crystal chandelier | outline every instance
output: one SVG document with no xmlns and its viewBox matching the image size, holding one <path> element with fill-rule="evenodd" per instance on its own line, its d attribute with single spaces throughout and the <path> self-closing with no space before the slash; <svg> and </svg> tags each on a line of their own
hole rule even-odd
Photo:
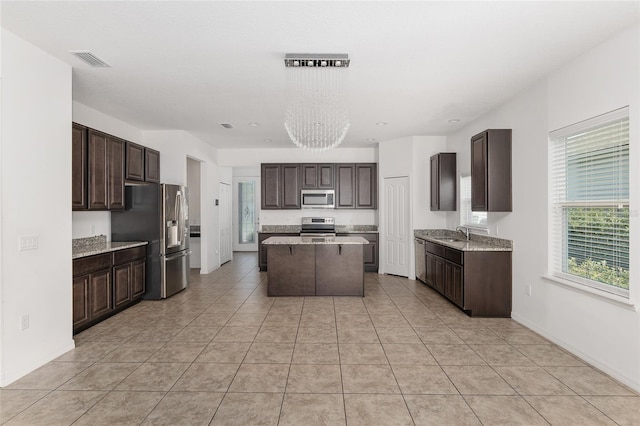
<svg viewBox="0 0 640 426">
<path fill-rule="evenodd" d="M 299 147 L 314 152 L 319 152 L 334 148 L 343 141 L 350 126 L 347 109 L 348 93 L 348 68 L 350 61 L 347 54 L 286 54 L 285 61 L 287 84 L 287 102 L 284 125 L 293 143 Z"/>
</svg>

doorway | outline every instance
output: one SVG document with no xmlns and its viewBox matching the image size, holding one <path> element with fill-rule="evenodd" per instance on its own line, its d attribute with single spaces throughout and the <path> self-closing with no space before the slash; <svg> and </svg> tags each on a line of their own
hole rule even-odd
<svg viewBox="0 0 640 426">
<path fill-rule="evenodd" d="M 220 238 L 220 265 L 232 260 L 232 240 L 231 236 L 232 232 L 231 207 L 231 185 L 220 182 L 219 187 L 219 216 Z"/>
<path fill-rule="evenodd" d="M 384 272 L 405 277 L 409 277 L 409 242 L 412 240 L 409 238 L 410 218 L 409 178 L 406 176 L 387 178 L 384 179 L 385 215 L 384 237 L 385 241 Z"/>
<path fill-rule="evenodd" d="M 189 268 L 201 268 L 201 240 L 200 236 L 201 214 L 201 166 L 200 161 L 187 157 L 187 180 L 189 208 L 190 246 L 191 254 L 189 258 Z"/>
<path fill-rule="evenodd" d="M 233 230 L 234 234 L 233 241 L 233 251 L 258 251 L 258 238 L 259 214 L 258 207 L 260 204 L 260 181 L 258 177 L 233 177 Z"/>
</svg>

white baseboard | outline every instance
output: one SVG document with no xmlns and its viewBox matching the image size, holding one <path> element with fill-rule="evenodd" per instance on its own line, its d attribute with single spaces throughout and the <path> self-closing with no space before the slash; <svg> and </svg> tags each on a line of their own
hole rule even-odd
<svg viewBox="0 0 640 426">
<path fill-rule="evenodd" d="M 637 392 L 640 392 L 640 378 L 627 377 L 625 374 L 616 369 L 604 364 L 585 353 L 579 350 L 568 343 L 556 337 L 529 321 L 512 312 L 512 319 L 532 330 L 554 343 L 573 354 L 592 366 L 598 369 Z"/>
<path fill-rule="evenodd" d="M 22 368 L 17 371 L 10 372 L 8 375 L 6 371 L 3 371 L 0 377 L 0 387 L 8 386 L 10 384 L 35 370 L 71 350 L 75 348 L 75 342 L 72 338 L 70 342 L 40 357 L 30 365 Z"/>
</svg>

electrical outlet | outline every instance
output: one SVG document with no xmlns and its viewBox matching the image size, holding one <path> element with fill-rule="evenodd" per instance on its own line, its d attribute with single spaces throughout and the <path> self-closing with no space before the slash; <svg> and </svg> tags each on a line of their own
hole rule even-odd
<svg viewBox="0 0 640 426">
<path fill-rule="evenodd" d="M 219 254 L 219 250 L 217 248 L 215 251 L 216 256 L 217 255 Z"/>
<path fill-rule="evenodd" d="M 29 314 L 25 314 L 20 317 L 20 330 L 23 331 L 28 329 L 29 327 Z"/>
<path fill-rule="evenodd" d="M 93 224 L 91 225 L 90 226 L 90 233 L 92 236 L 95 235 L 95 225 Z"/>
<path fill-rule="evenodd" d="M 533 295 L 532 294 L 532 285 L 530 284 L 526 286 L 526 294 L 529 296 Z"/>
<path fill-rule="evenodd" d="M 23 235 L 19 237 L 19 251 L 23 251 L 32 250 L 38 249 L 39 237 L 38 235 Z"/>
</svg>

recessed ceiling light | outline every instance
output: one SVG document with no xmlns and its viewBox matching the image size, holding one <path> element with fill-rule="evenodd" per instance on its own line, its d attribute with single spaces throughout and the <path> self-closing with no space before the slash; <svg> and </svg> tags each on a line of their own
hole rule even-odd
<svg viewBox="0 0 640 426">
<path fill-rule="evenodd" d="M 221 122 L 223 123 L 218 123 L 224 128 L 229 129 L 233 128 L 233 125 L 231 123 Z"/>
<path fill-rule="evenodd" d="M 367 138 L 366 141 L 370 142 L 374 142 L 378 140 L 375 138 Z"/>
<path fill-rule="evenodd" d="M 266 143 L 268 143 L 272 142 L 272 139 L 267 139 L 269 138 L 262 140 Z"/>
<path fill-rule="evenodd" d="M 457 123 L 461 121 L 460 119 L 454 118 L 456 119 L 451 119 L 447 121 L 450 123 Z"/>
<path fill-rule="evenodd" d="M 254 127 L 258 127 L 260 124 L 259 123 L 251 122 L 247 124 L 249 124 L 249 126 Z"/>
<path fill-rule="evenodd" d="M 315 121 L 314 126 L 321 126 L 324 124 L 321 122 L 316 122 Z"/>
<path fill-rule="evenodd" d="M 389 123 L 385 122 L 377 122 L 376 125 L 381 126 L 387 125 Z"/>
</svg>

